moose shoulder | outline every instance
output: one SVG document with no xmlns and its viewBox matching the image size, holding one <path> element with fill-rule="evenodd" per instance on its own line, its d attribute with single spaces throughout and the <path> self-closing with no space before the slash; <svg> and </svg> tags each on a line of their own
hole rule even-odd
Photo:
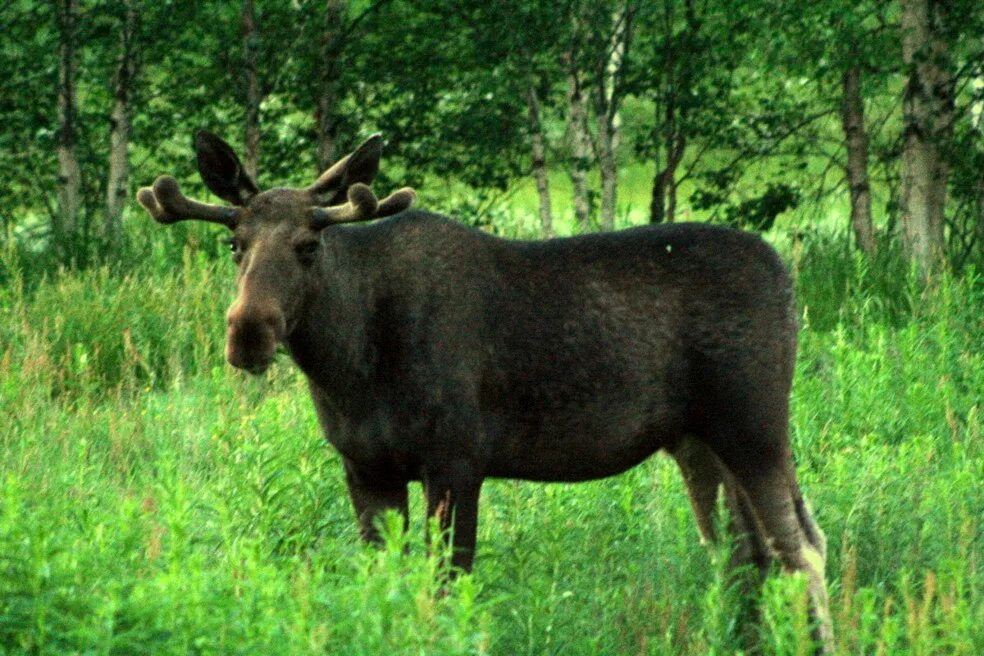
<svg viewBox="0 0 984 656">
<path fill-rule="evenodd" d="M 504 477 L 543 481 L 580 481 L 619 473 L 663 449 L 680 464 L 702 536 L 715 540 L 713 514 L 720 488 L 724 490 L 739 543 L 738 561 L 754 563 L 763 574 L 775 557 L 787 571 L 804 571 L 808 577 L 818 635 L 826 649 L 832 642 L 824 578 L 825 544 L 797 484 L 788 438 L 788 403 L 795 356 L 795 317 L 789 277 L 775 252 L 756 236 L 722 227 L 682 224 L 640 227 L 613 233 L 531 242 L 502 240 L 431 213 L 408 210 L 414 193 L 404 189 L 379 202 L 368 187 L 378 169 L 381 141 L 375 136 L 323 174 L 309 188 L 259 191 L 227 144 L 203 132 L 196 139 L 200 173 L 210 189 L 235 207 L 209 205 L 184 198 L 171 178 L 163 177 L 137 197 L 159 222 L 199 218 L 229 226 L 238 270 L 238 295 L 228 313 L 227 360 L 256 374 L 269 367 L 279 341 L 305 373 L 325 436 L 341 453 L 352 500 L 365 539 L 378 539 L 373 519 L 387 508 L 407 513 L 407 483 L 423 481 L 428 512 L 453 529 L 453 564 L 468 570 L 473 559 L 480 488 L 485 477 Z M 372 224 L 344 225 L 391 214 L 398 215 Z"/>
</svg>

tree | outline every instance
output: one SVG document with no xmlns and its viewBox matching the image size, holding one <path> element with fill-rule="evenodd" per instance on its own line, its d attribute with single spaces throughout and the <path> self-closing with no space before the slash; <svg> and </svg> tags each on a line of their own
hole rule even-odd
<svg viewBox="0 0 984 656">
<path fill-rule="evenodd" d="M 47 238 L 58 223 L 58 204 L 52 192 L 57 189 L 57 108 L 59 101 L 57 77 L 59 40 L 57 13 L 58 6 L 54 3 L 27 3 L 19 5 L 9 3 L 0 7 L 0 22 L 4 27 L 5 46 L 0 50 L 0 101 L 0 171 L 5 184 L 0 184 L 0 223 L 0 237 L 6 235 L 19 216 L 30 215 L 31 220 L 18 226 L 32 238 L 47 242 Z"/>
<path fill-rule="evenodd" d="M 529 169 L 529 143 L 527 91 L 532 79 L 525 71 L 537 72 L 541 61 L 523 71 L 516 64 L 522 58 L 511 30 L 497 28 L 509 24 L 487 22 L 487 16 L 506 14 L 520 2 L 489 3 L 472 0 L 435 0 L 425 3 L 394 3 L 369 16 L 362 25 L 358 57 L 353 58 L 352 83 L 346 86 L 352 98 L 353 116 L 388 137 L 387 160 L 390 168 L 403 164 L 403 182 L 413 184 L 427 173 L 466 184 L 471 188 L 466 199 L 447 193 L 437 195 L 445 208 L 459 212 L 464 219 L 483 224 L 493 199 Z M 544 38 L 535 26 L 527 39 Z M 542 91 L 550 90 L 545 79 Z"/>
<path fill-rule="evenodd" d="M 605 230 L 613 230 L 617 203 L 617 147 L 619 140 L 619 111 L 627 93 L 626 76 L 639 3 L 633 0 L 612 0 L 601 2 L 574 1 L 565 7 L 562 23 L 570 26 L 569 34 L 565 35 L 566 47 L 559 53 L 567 81 L 566 107 L 567 139 L 570 155 L 568 171 L 573 185 L 575 214 L 581 230 L 588 229 L 593 211 L 587 177 L 588 172 L 597 164 L 601 182 L 600 207 L 600 227 Z"/>
<path fill-rule="evenodd" d="M 741 132 L 752 132 L 741 118 L 745 109 L 737 92 L 751 82 L 749 88 L 759 89 L 767 80 L 740 79 L 740 67 L 750 48 L 747 37 L 750 22 L 741 8 L 725 2 L 702 5 L 703 13 L 693 0 L 668 0 L 662 3 L 643 3 L 638 17 L 636 57 L 628 74 L 631 93 L 652 103 L 652 120 L 636 137 L 635 150 L 640 157 L 653 163 L 654 171 L 651 190 L 650 221 L 656 223 L 676 220 L 679 186 L 688 179 L 704 177 L 705 201 L 708 206 L 727 203 L 728 189 L 740 173 L 738 166 L 744 156 Z M 715 150 L 727 154 L 729 165 L 717 166 L 707 158 Z"/>
<path fill-rule="evenodd" d="M 262 97 L 257 69 L 257 54 L 259 37 L 253 0 L 244 0 L 242 14 L 243 62 L 243 68 L 246 86 L 245 105 L 245 143 L 243 164 L 247 173 L 255 180 L 257 173 L 260 143 L 260 108 Z"/>
<path fill-rule="evenodd" d="M 863 97 L 861 89 L 862 67 L 858 61 L 848 66 L 842 77 L 843 95 L 841 116 L 846 145 L 846 173 L 850 196 L 850 208 L 851 223 L 857 244 L 869 256 L 874 255 L 877 249 L 872 214 L 870 186 L 868 171 L 868 158 L 869 142 L 865 122 Z"/>
<path fill-rule="evenodd" d="M 81 171 L 76 151 L 77 135 L 77 60 L 78 8 L 76 0 L 60 0 L 57 13 L 59 39 L 58 46 L 58 136 L 57 143 L 58 171 L 57 184 L 58 212 L 54 217 L 53 233 L 57 244 L 65 253 L 68 245 L 76 241 L 77 237 L 80 202 Z"/>
<path fill-rule="evenodd" d="M 947 223 L 948 252 L 953 266 L 958 269 L 969 262 L 981 263 L 980 259 L 984 252 L 984 43 L 979 42 L 962 54 L 963 64 L 957 68 L 964 73 L 958 78 L 957 87 L 963 89 L 962 97 L 958 94 L 958 107 L 962 107 L 954 126 L 953 144 L 949 151 L 951 168 Z"/>
<path fill-rule="evenodd" d="M 872 185 L 869 167 L 871 140 L 865 107 L 871 96 L 879 99 L 889 116 L 894 106 L 889 85 L 897 60 L 890 54 L 897 41 L 896 28 L 892 23 L 891 8 L 880 2 L 846 2 L 842 0 L 817 0 L 806 5 L 778 5 L 768 2 L 750 3 L 759 29 L 758 39 L 765 64 L 777 71 L 779 79 L 804 81 L 804 98 L 809 109 L 800 120 L 793 115 L 787 122 L 796 129 L 787 136 L 793 148 L 812 169 L 823 166 L 822 173 L 804 181 L 817 205 L 828 192 L 826 180 L 828 171 L 843 171 L 850 207 L 850 226 L 858 246 L 869 255 L 875 252 L 877 245 L 872 206 Z M 839 135 L 825 117 L 835 111 L 839 114 Z M 841 186 L 839 182 L 828 190 Z"/>
<path fill-rule="evenodd" d="M 650 222 L 655 223 L 675 221 L 678 183 L 677 169 L 682 161 L 688 144 L 687 118 L 692 105 L 686 99 L 688 88 L 694 81 L 695 64 L 699 56 L 697 52 L 701 27 L 692 0 L 685 0 L 683 28 L 677 28 L 676 1 L 672 0 L 663 4 L 663 13 L 659 22 L 662 28 L 662 42 L 655 42 L 654 59 L 662 59 L 663 84 L 660 86 L 660 76 L 656 76 L 654 103 L 656 113 L 653 131 L 657 172 L 653 180 L 650 207 Z"/>
<path fill-rule="evenodd" d="M 606 3 L 595 4 L 595 19 L 593 24 L 610 26 L 607 30 L 595 31 L 594 61 L 591 67 L 593 80 L 591 96 L 593 101 L 597 128 L 597 137 L 594 149 L 599 168 L 601 183 L 601 228 L 607 230 L 613 230 L 617 203 L 617 147 L 619 140 L 619 113 L 622 101 L 627 93 L 625 77 L 635 27 L 634 20 L 639 9 L 637 1 L 616 1 L 610 6 Z"/>
<path fill-rule="evenodd" d="M 902 40 L 903 60 L 907 70 L 907 80 L 904 98 L 902 205 L 903 243 L 906 251 L 925 273 L 939 267 L 944 253 L 944 217 L 948 172 L 945 150 L 953 134 L 955 87 L 949 43 L 946 36 L 949 7 L 945 0 L 902 0 Z"/>
<path fill-rule="evenodd" d="M 316 117 L 318 137 L 317 161 L 319 170 L 324 170 L 333 163 L 335 159 L 339 125 L 338 109 L 340 89 L 338 88 L 340 60 L 346 43 L 348 4 L 347 0 L 327 0 L 325 7 L 323 29 L 321 40 L 319 75 L 319 85 L 316 106 Z"/>
<path fill-rule="evenodd" d="M 131 107 L 132 91 L 138 69 L 138 28 L 140 17 L 133 0 L 125 0 L 119 8 L 122 14 L 119 18 L 119 49 L 111 86 L 112 106 L 110 117 L 110 141 L 103 234 L 110 250 L 118 250 L 122 241 L 122 210 L 129 197 L 129 156 L 128 151 L 131 133 Z"/>
<path fill-rule="evenodd" d="M 546 141 L 541 116 L 541 105 L 536 85 L 532 83 L 527 87 L 527 102 L 531 149 L 531 166 L 538 195 L 540 224 L 545 237 L 550 237 L 554 234 L 548 170 L 546 156 Z"/>
<path fill-rule="evenodd" d="M 531 2 L 527 0 L 504 0 L 495 3 L 473 2 L 465 15 L 476 57 L 480 59 L 483 53 L 498 63 L 497 71 L 501 73 L 486 83 L 500 93 L 518 93 L 525 102 L 527 119 L 526 132 L 530 156 L 530 169 L 537 190 L 540 227 L 545 236 L 553 236 L 553 208 L 550 189 L 548 162 L 549 141 L 545 124 L 560 103 L 557 81 L 563 76 L 562 55 L 566 50 L 561 46 L 570 23 L 570 2 Z M 500 30 L 488 30 L 487 25 L 499 25 Z M 585 197 L 585 191 L 580 190 L 579 198 Z M 580 207 L 587 207 L 586 200 Z"/>
<path fill-rule="evenodd" d="M 580 52 L 580 45 L 583 40 L 583 31 L 587 29 L 583 24 L 581 18 L 573 15 L 570 19 L 574 26 L 567 49 L 563 53 L 562 60 L 567 73 L 567 138 L 570 155 L 568 171 L 572 183 L 574 211 L 579 228 L 583 231 L 589 230 L 591 214 L 591 206 L 587 182 L 587 174 L 591 167 L 591 142 L 588 124 L 587 95 L 584 86 L 583 74 L 579 66 Z"/>
</svg>

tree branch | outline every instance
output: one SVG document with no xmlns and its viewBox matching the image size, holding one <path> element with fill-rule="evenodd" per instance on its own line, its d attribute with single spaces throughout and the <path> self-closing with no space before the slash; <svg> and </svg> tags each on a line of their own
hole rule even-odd
<svg viewBox="0 0 984 656">
<path fill-rule="evenodd" d="M 346 27 L 342 30 L 342 35 L 343 41 L 355 33 L 360 23 L 364 21 L 367 17 L 376 12 L 386 5 L 390 4 L 391 0 L 376 0 L 360 14 L 350 21 Z"/>
</svg>

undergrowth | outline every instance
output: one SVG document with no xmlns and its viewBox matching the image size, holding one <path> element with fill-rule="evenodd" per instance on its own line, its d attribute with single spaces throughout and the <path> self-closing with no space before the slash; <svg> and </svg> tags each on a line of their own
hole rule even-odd
<svg viewBox="0 0 984 656">
<path fill-rule="evenodd" d="M 748 603 L 724 567 L 728 553 L 701 547 L 679 475 L 669 458 L 656 457 L 616 478 L 570 486 L 491 481 L 484 488 L 476 570 L 441 591 L 440 558 L 426 555 L 419 494 L 413 499 L 411 532 L 403 536 L 394 517 L 387 520 L 385 549 L 360 545 L 337 456 L 321 439 L 302 379 L 284 358 L 260 381 L 235 373 L 223 364 L 222 317 L 231 286 L 232 266 L 186 252 L 176 261 L 120 273 L 108 267 L 81 272 L 11 273 L 0 297 L 0 654 L 734 654 L 756 643 L 761 654 L 802 654 L 811 648 L 802 579 L 773 575 L 761 593 L 761 621 L 751 632 L 736 621 Z M 802 328 L 791 427 L 801 482 L 828 537 L 828 577 L 838 654 L 984 654 L 984 503 L 981 392 L 984 388 L 984 286 L 974 272 L 940 278 L 927 288 L 891 256 L 870 265 L 837 244 L 818 240 L 788 254 L 797 283 Z"/>
</svg>

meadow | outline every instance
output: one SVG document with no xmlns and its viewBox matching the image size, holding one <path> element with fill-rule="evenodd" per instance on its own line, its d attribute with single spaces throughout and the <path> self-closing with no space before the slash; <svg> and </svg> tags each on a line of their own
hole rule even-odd
<svg viewBox="0 0 984 656">
<path fill-rule="evenodd" d="M 616 478 L 570 486 L 488 481 L 484 489 L 475 572 L 457 580 L 444 595 L 437 586 L 440 557 L 426 555 L 419 488 L 412 498 L 412 527 L 404 536 L 389 517 L 384 550 L 360 545 L 337 455 L 321 439 L 302 378 L 284 357 L 260 380 L 237 373 L 223 362 L 223 314 L 230 298 L 233 265 L 202 247 L 173 248 L 155 236 L 141 265 L 38 274 L 21 253 L 9 248 L 0 261 L 0 620 L 1 654 L 658 654 L 732 654 L 742 649 L 741 596 L 725 569 L 727 545 L 708 551 L 701 544 L 675 464 L 661 455 Z M 796 275 L 801 331 L 791 428 L 801 483 L 828 538 L 828 578 L 839 654 L 984 654 L 984 447 L 980 404 L 984 387 L 984 281 L 972 272 L 939 278 L 927 288 L 890 253 L 868 264 L 840 238 L 811 234 L 796 243 L 773 237 Z M 762 654 L 810 654 L 804 580 L 774 575 L 764 588 L 757 642 Z"/>
</svg>

